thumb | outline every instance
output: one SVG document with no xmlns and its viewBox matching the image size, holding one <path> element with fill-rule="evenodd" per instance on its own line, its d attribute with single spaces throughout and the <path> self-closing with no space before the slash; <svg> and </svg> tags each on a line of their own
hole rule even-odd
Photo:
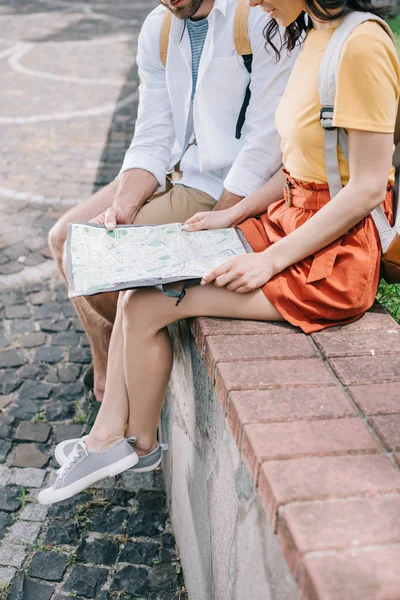
<svg viewBox="0 0 400 600">
<path fill-rule="evenodd" d="M 114 229 L 116 225 L 117 212 L 115 208 L 109 208 L 105 211 L 104 215 L 105 213 L 104 221 L 106 229 L 110 231 Z"/>
</svg>

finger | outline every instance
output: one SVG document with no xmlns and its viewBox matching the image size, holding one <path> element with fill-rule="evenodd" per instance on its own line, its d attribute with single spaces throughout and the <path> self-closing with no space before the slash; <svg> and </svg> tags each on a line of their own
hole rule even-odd
<svg viewBox="0 0 400 600">
<path fill-rule="evenodd" d="M 184 224 L 187 224 L 196 222 L 203 219 L 205 215 L 205 213 L 203 212 L 199 212 L 194 215 L 186 220 Z"/>
<path fill-rule="evenodd" d="M 104 218 L 105 226 L 107 230 L 112 230 L 115 228 L 116 224 L 117 213 L 116 209 L 112 208 L 108 208 L 104 213 L 105 217 Z"/>
<path fill-rule="evenodd" d="M 214 269 L 209 273 L 203 277 L 202 282 L 203 285 L 210 283 L 220 276 L 224 273 L 230 270 L 234 264 L 233 259 L 230 260 L 225 262 Z"/>
<path fill-rule="evenodd" d="M 199 231 L 203 229 L 208 229 L 205 225 L 204 218 L 199 221 L 188 223 L 186 223 L 182 225 L 182 230 L 185 231 L 190 232 Z"/>
<path fill-rule="evenodd" d="M 255 290 L 249 288 L 248 285 L 244 285 L 239 287 L 234 290 L 236 293 L 243 294 L 248 293 Z"/>
<path fill-rule="evenodd" d="M 236 287 L 235 282 L 238 278 L 238 275 L 232 270 L 230 270 L 225 273 L 217 277 L 214 282 L 217 287 L 227 287 L 230 289 L 228 286 L 230 285 L 234 287 Z"/>
</svg>

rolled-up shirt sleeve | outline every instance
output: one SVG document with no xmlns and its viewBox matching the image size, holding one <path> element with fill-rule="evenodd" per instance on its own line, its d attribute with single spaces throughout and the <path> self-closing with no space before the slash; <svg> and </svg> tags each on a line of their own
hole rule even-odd
<svg viewBox="0 0 400 600">
<path fill-rule="evenodd" d="M 284 90 L 297 54 L 297 50 L 289 56 L 282 50 L 280 59 L 277 63 L 274 51 L 266 49 L 266 42 L 263 32 L 267 22 L 265 15 L 258 7 L 250 10 L 249 25 L 249 37 L 253 52 L 253 60 L 250 86 L 251 96 L 242 133 L 244 137 L 244 143 L 224 182 L 225 189 L 232 193 L 243 197 L 248 195 L 263 185 L 280 167 L 282 163 L 282 157 L 280 137 L 275 126 L 275 112 Z M 279 35 L 277 41 L 279 45 Z"/>
<path fill-rule="evenodd" d="M 137 62 L 140 81 L 139 90 L 139 105 L 134 137 L 130 146 L 126 153 L 119 175 L 130 169 L 137 168 L 146 170 L 153 174 L 161 186 L 165 183 L 165 177 L 171 163 L 171 152 L 175 139 L 175 133 L 171 107 L 166 82 L 165 70 L 160 57 L 160 32 L 165 9 L 157 8 L 147 18 L 140 33 L 138 43 Z"/>
</svg>

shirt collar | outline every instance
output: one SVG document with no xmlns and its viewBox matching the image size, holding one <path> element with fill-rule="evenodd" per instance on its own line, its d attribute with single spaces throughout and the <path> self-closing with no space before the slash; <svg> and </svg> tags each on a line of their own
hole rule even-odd
<svg viewBox="0 0 400 600">
<path fill-rule="evenodd" d="M 219 10 L 225 17 L 227 10 L 227 8 L 228 0 L 215 0 L 213 10 Z"/>
</svg>

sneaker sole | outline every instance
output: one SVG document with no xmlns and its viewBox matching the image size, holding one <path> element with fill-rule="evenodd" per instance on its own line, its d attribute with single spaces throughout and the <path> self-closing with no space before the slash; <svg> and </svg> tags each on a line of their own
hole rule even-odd
<svg viewBox="0 0 400 600">
<path fill-rule="evenodd" d="M 38 498 L 39 503 L 43 505 L 51 504 L 65 500 L 77 494 L 103 479 L 113 477 L 127 470 L 137 464 L 139 458 L 135 453 L 120 460 L 113 464 L 98 470 L 92 474 L 88 475 L 76 482 L 58 490 L 53 490 L 52 487 L 39 493 Z"/>
<path fill-rule="evenodd" d="M 67 440 L 60 443 L 56 446 L 54 457 L 58 464 L 62 466 L 65 461 L 65 458 L 63 450 L 66 445 L 73 442 L 71 440 Z M 138 468 L 133 467 L 133 471 L 140 473 L 145 472 L 149 472 L 156 469 L 160 465 L 162 461 L 162 456 L 160 456 L 158 460 L 153 464 L 146 467 Z M 78 438 L 74 441 L 78 441 Z"/>
</svg>

